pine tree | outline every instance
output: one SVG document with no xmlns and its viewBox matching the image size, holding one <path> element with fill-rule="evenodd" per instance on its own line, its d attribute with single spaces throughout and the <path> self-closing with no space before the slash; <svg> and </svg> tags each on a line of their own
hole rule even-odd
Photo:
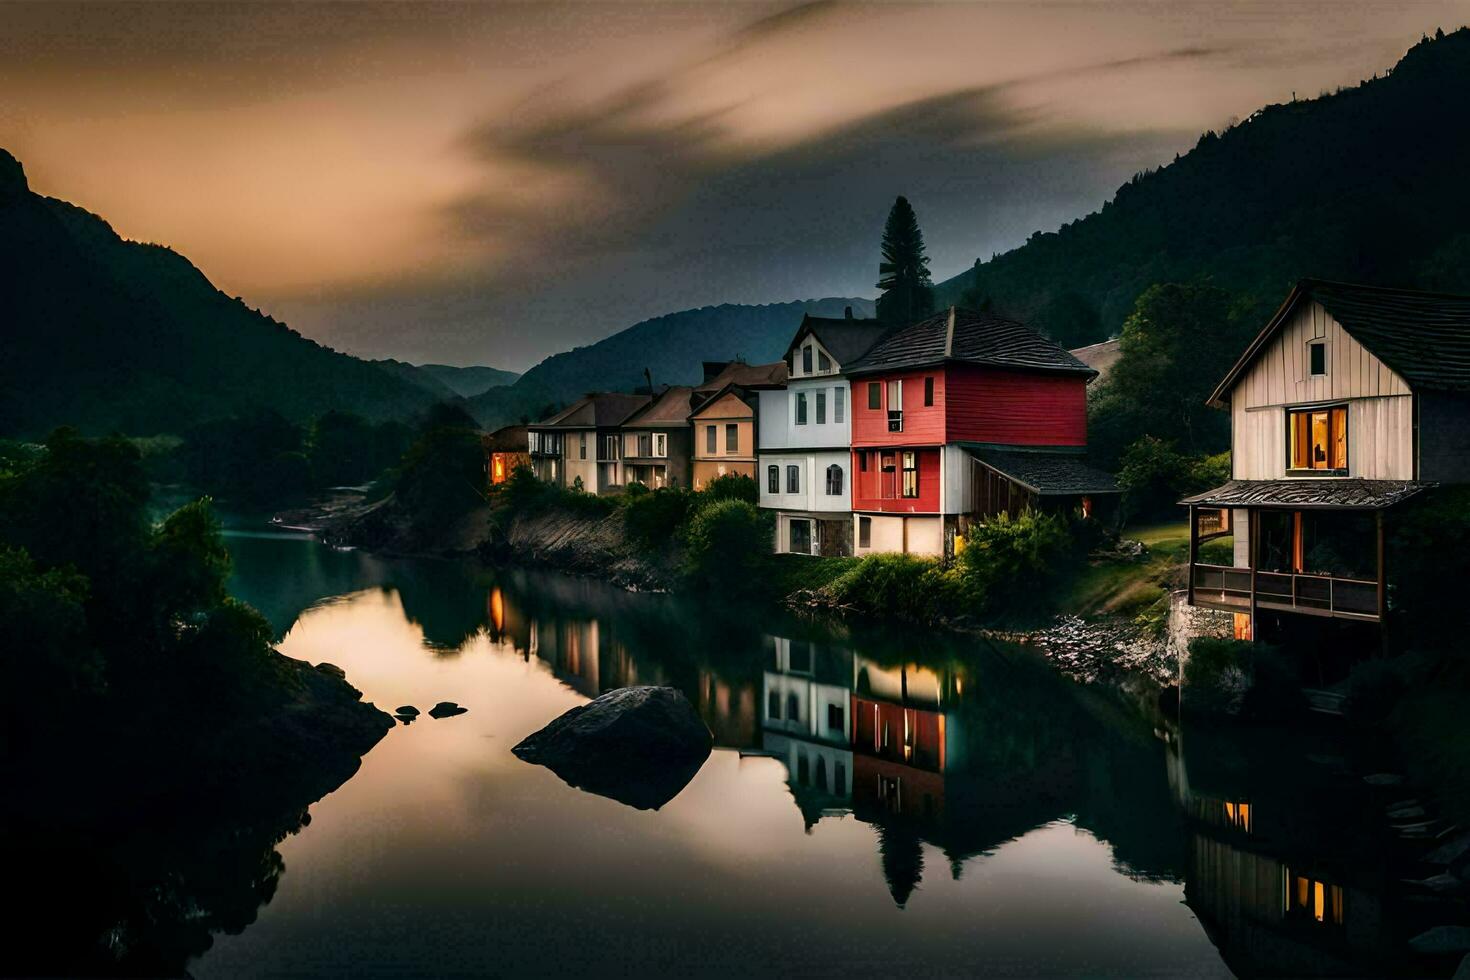
<svg viewBox="0 0 1470 980">
<path fill-rule="evenodd" d="M 899 196 L 891 209 L 886 222 L 881 248 L 880 277 L 877 285 L 883 292 L 876 303 L 878 319 L 888 323 L 903 324 L 915 322 L 933 312 L 933 298 L 927 257 L 922 234 L 914 211 L 905 197 Z"/>
</svg>

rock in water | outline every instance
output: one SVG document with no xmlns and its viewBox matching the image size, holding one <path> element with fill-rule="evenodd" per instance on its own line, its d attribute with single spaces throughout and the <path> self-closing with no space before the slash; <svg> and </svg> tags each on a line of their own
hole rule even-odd
<svg viewBox="0 0 1470 980">
<path fill-rule="evenodd" d="M 420 712 L 415 706 L 409 705 L 398 706 L 394 713 L 401 716 L 417 716 Z"/>
<path fill-rule="evenodd" d="M 465 713 L 469 710 L 461 706 L 454 702 L 445 701 L 437 703 L 428 713 L 435 720 L 454 716 Z"/>
<path fill-rule="evenodd" d="M 524 761 L 546 766 L 570 785 L 616 800 L 639 809 L 658 809 L 676 796 L 693 777 L 710 753 L 713 741 L 710 731 L 681 692 L 669 687 L 638 686 L 611 691 L 586 704 L 573 708 L 515 746 L 512 751 Z"/>
</svg>

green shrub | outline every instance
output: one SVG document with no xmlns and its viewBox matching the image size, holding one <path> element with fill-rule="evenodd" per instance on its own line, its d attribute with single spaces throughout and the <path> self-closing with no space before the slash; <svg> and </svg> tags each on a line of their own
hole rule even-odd
<svg viewBox="0 0 1470 980">
<path fill-rule="evenodd" d="M 771 516 L 744 500 L 726 499 L 703 506 L 691 519 L 685 532 L 685 575 L 691 583 L 707 588 L 748 591 L 753 587 L 752 572 L 770 552 L 773 529 Z"/>
<path fill-rule="evenodd" d="M 754 505 L 758 504 L 758 486 L 753 478 L 740 474 L 728 474 L 711 480 L 701 492 L 705 501 L 738 500 Z"/>
<path fill-rule="evenodd" d="M 1078 549 L 1064 519 L 1056 516 L 1028 511 L 1015 518 L 1003 514 L 975 527 L 959 557 L 959 571 L 969 593 L 982 601 L 990 612 L 1028 611 L 1040 607 L 1053 597 L 1060 582 L 1073 571 Z"/>
<path fill-rule="evenodd" d="M 1178 516 L 1177 501 L 1183 497 L 1220 485 L 1229 479 L 1230 457 L 1228 452 L 1210 456 L 1181 454 L 1172 443 L 1146 434 L 1134 442 L 1123 452 L 1117 481 L 1124 494 L 1124 510 L 1127 515 L 1151 517 Z"/>
<path fill-rule="evenodd" d="M 537 477 L 531 467 L 524 466 L 513 469 L 508 479 L 493 491 L 497 500 L 503 507 L 516 514 L 529 514 L 551 506 L 557 496 L 557 488 Z"/>
<path fill-rule="evenodd" d="M 651 550 L 658 550 L 665 546 L 684 525 L 693 509 L 694 495 L 691 491 L 674 487 L 663 487 L 653 491 L 626 495 L 622 502 L 625 508 L 625 527 L 629 537 L 636 543 Z"/>
<path fill-rule="evenodd" d="M 395 490 L 398 498 L 419 526 L 441 525 L 457 520 L 484 502 L 484 454 L 480 437 L 473 429 L 444 426 L 429 430 L 418 439 L 405 455 L 397 475 Z"/>
<path fill-rule="evenodd" d="M 963 580 L 934 559 L 895 553 L 868 556 L 828 585 L 827 591 L 835 601 L 864 613 L 926 623 L 945 616 L 978 611 L 980 596 L 972 592 L 967 597 Z"/>
</svg>

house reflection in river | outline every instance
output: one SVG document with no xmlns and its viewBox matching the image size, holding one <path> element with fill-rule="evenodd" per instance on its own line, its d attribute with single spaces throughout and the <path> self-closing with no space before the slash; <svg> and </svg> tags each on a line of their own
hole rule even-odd
<svg viewBox="0 0 1470 980">
<path fill-rule="evenodd" d="M 852 681 L 852 652 L 842 647 L 821 645 L 802 639 L 773 637 L 770 651 L 771 663 L 762 676 L 762 746 L 766 752 L 780 759 L 788 770 L 788 783 L 808 829 L 824 815 L 849 811 L 853 779 L 852 722 L 849 703 Z"/>
<path fill-rule="evenodd" d="M 1410 916 L 1391 914 L 1387 900 L 1397 879 L 1390 865 L 1393 842 L 1366 787 L 1346 767 L 1321 750 L 1240 733 L 1187 732 L 1171 765 L 1176 794 L 1187 823 L 1188 849 L 1186 899 L 1229 964 L 1239 975 L 1376 975 L 1403 965 Z"/>
</svg>

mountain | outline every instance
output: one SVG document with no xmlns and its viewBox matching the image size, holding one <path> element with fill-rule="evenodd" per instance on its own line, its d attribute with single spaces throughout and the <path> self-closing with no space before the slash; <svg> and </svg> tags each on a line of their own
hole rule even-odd
<svg viewBox="0 0 1470 980">
<path fill-rule="evenodd" d="M 1316 99 L 1268 106 L 1222 133 L 1206 132 L 1192 150 L 1158 170 L 1137 175 L 1096 212 L 1049 233 L 1035 233 L 1026 243 L 936 287 L 937 302 L 954 303 L 973 286 L 972 303 L 990 299 L 995 307 L 1034 323 L 1067 347 L 1093 343 L 1115 335 L 1138 295 L 1152 283 L 1207 279 L 1242 296 L 1259 320 L 1269 313 L 1298 277 L 1310 276 L 1383 285 L 1470 292 L 1470 180 L 1465 179 L 1470 139 L 1470 29 L 1417 43 L 1388 74 Z"/>
<path fill-rule="evenodd" d="M 469 407 L 483 425 L 492 428 L 527 418 L 533 419 L 590 391 L 626 391 L 646 386 L 645 367 L 655 385 L 696 383 L 702 379 L 702 361 L 741 359 L 753 364 L 781 359 L 804 314 L 840 317 L 849 306 L 856 317 L 873 316 L 873 300 L 858 298 L 827 298 L 761 305 L 726 304 L 676 312 L 640 322 L 593 344 L 546 358 L 510 386 L 492 389 L 469 400 Z"/>
<path fill-rule="evenodd" d="M 376 419 L 407 416 L 435 402 L 435 394 L 380 367 L 322 346 L 218 290 L 184 257 L 163 246 L 125 241 L 101 218 L 71 204 L 32 193 L 19 160 L 0 149 L 0 323 L 4 323 L 4 352 L 0 359 L 0 435 L 35 436 L 64 423 L 92 432 L 121 431 L 131 434 L 177 432 L 201 420 L 269 407 L 298 420 L 336 408 Z"/>
<path fill-rule="evenodd" d="M 511 385 L 519 379 L 520 375 L 514 372 L 483 366 L 462 367 L 438 364 L 418 365 L 418 370 L 431 376 L 460 396 L 468 398 L 483 393 L 491 388 Z"/>
</svg>

